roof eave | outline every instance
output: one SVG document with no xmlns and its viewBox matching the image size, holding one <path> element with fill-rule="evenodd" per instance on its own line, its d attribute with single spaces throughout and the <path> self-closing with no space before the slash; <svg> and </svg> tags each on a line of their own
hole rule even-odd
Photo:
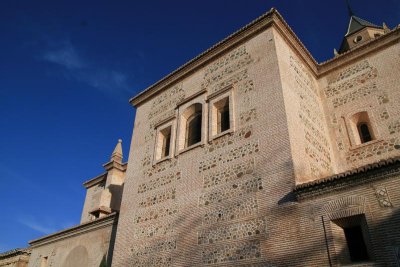
<svg viewBox="0 0 400 267">
<path fill-rule="evenodd" d="M 235 46 L 251 37 L 256 33 L 278 23 L 284 27 L 286 32 L 294 38 L 292 38 L 299 46 L 301 51 L 305 53 L 307 58 L 312 62 L 311 64 L 316 68 L 317 63 L 310 53 L 291 29 L 280 14 L 274 7 L 271 10 L 267 12 L 232 34 L 216 44 L 207 50 L 174 71 L 129 100 L 132 105 L 136 107 L 138 106 L 150 97 L 158 93 L 165 88 L 172 85 L 182 78 L 208 63 L 209 62 L 220 55 L 226 50 Z"/>
</svg>

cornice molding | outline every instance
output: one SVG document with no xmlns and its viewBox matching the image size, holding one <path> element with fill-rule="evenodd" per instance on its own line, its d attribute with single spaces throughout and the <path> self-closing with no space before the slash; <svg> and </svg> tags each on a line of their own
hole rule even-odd
<svg viewBox="0 0 400 267">
<path fill-rule="evenodd" d="M 33 248 L 60 241 L 69 238 L 80 235 L 100 229 L 112 226 L 112 225 L 117 224 L 118 218 L 118 214 L 115 212 L 107 216 L 90 222 L 79 225 L 51 234 L 38 239 L 32 240 L 28 242 L 31 246 Z"/>
<path fill-rule="evenodd" d="M 97 184 L 98 184 L 103 181 L 107 178 L 107 172 L 105 172 L 101 174 L 83 183 L 83 185 L 85 188 L 89 188 Z"/>
<path fill-rule="evenodd" d="M 294 188 L 293 192 L 298 200 L 302 200 L 311 198 L 337 191 L 348 189 L 348 188 L 361 185 L 375 181 L 400 175 L 400 158 L 396 158 L 370 164 L 354 170 L 318 180 L 308 183 L 298 185 Z"/>
<path fill-rule="evenodd" d="M 278 12 L 273 7 L 272 9 L 237 31 L 230 35 L 207 50 L 194 58 L 157 82 L 144 90 L 129 101 L 133 106 L 137 107 L 150 97 L 154 96 L 164 89 L 173 86 L 178 81 L 185 77 L 194 71 L 200 68 L 229 49 L 233 48 L 246 39 L 263 29 L 271 25 L 272 21 L 272 15 Z"/>
<path fill-rule="evenodd" d="M 133 106 L 137 107 L 150 98 L 156 95 L 165 89 L 171 87 L 189 75 L 207 64 L 227 51 L 236 47 L 256 34 L 270 27 L 273 27 L 309 68 L 317 79 L 334 70 L 377 50 L 384 48 L 400 39 L 400 26 L 390 32 L 385 34 L 378 38 L 373 39 L 331 59 L 321 63 L 317 62 L 301 41 L 276 9 L 272 9 L 216 44 L 207 50 L 186 63 L 157 82 L 130 99 L 129 101 Z"/>
</svg>

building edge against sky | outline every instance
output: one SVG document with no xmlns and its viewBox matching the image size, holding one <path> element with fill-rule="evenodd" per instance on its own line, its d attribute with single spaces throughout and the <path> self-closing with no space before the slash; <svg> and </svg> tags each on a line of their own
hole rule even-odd
<svg viewBox="0 0 400 267">
<path fill-rule="evenodd" d="M 30 242 L 32 251 L 28 266 L 107 266 L 132 266 L 338 266 L 359 262 L 367 266 L 400 265 L 399 193 L 400 181 L 400 120 L 398 80 L 400 69 L 398 57 L 400 30 L 377 26 L 352 15 L 348 31 L 335 57 L 321 64 L 317 63 L 275 9 L 266 13 L 130 100 L 137 110 L 128 166 L 123 163 L 120 142 L 116 146 L 110 161 L 104 165 L 106 172 L 85 183 L 87 193 L 80 225 Z M 11 253 L 0 255 L 0 265 L 15 256 Z"/>
</svg>

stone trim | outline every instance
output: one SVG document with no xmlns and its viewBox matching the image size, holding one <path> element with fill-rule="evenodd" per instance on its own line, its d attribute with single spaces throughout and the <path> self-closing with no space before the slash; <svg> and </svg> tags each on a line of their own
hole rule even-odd
<svg viewBox="0 0 400 267">
<path fill-rule="evenodd" d="M 20 255 L 27 255 L 29 256 L 31 252 L 30 248 L 23 248 L 25 249 L 20 248 L 16 248 L 2 253 L 0 253 L 0 259 L 4 259 L 10 257 L 12 257 Z"/>
<path fill-rule="evenodd" d="M 349 171 L 322 179 L 307 183 L 297 185 L 293 191 L 297 199 L 301 200 L 344 189 L 351 186 L 354 186 L 363 184 L 377 180 L 391 177 L 396 175 L 400 175 L 400 157 L 392 158 L 393 159 L 384 160 Z"/>
<path fill-rule="evenodd" d="M 174 71 L 132 98 L 129 101 L 132 105 L 137 107 L 139 105 L 144 101 L 177 82 L 180 79 L 193 72 L 215 58 L 219 56 L 227 50 L 236 46 L 260 31 L 274 25 L 277 27 L 285 27 L 284 31 L 289 33 L 292 36 L 300 50 L 307 55 L 308 59 L 317 64 L 315 60 L 290 28 L 276 9 L 272 7 L 272 9 L 251 22 L 237 31 L 230 35 L 207 50 L 183 65 Z M 282 23 L 277 24 L 278 20 Z"/>
<path fill-rule="evenodd" d="M 107 172 L 105 172 L 101 174 L 83 183 L 83 185 L 85 188 L 89 188 L 97 184 L 98 184 L 106 179 L 107 175 Z"/>
<path fill-rule="evenodd" d="M 400 39 L 400 26 L 376 39 L 373 39 L 355 48 L 322 63 L 318 63 L 276 9 L 272 9 L 216 44 L 207 50 L 186 63 L 157 82 L 130 99 L 129 102 L 136 107 L 149 98 L 157 94 L 186 76 L 195 71 L 223 53 L 227 50 L 236 46 L 260 31 L 272 26 L 283 36 L 285 41 L 294 49 L 298 55 L 306 64 L 317 78 L 327 74 L 327 73 L 335 70 L 343 65 L 353 62 L 363 55 L 370 53 L 378 49 L 384 48 Z"/>
<path fill-rule="evenodd" d="M 115 212 L 111 214 L 93 221 L 82 224 L 51 234 L 28 242 L 31 246 L 33 248 L 41 246 L 59 241 L 65 239 L 80 235 L 113 225 L 117 224 L 118 220 L 118 213 Z"/>
</svg>

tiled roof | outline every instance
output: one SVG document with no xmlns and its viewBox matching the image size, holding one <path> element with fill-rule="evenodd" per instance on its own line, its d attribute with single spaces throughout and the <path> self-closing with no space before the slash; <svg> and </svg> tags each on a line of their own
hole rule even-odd
<svg viewBox="0 0 400 267">
<path fill-rule="evenodd" d="M 392 158 L 379 161 L 374 163 L 368 164 L 358 168 L 354 169 L 338 174 L 321 179 L 314 181 L 300 184 L 295 187 L 296 189 L 300 189 L 314 186 L 315 185 L 326 183 L 326 182 L 340 179 L 356 174 L 366 172 L 371 170 L 380 168 L 384 166 L 390 165 L 395 163 L 400 162 L 400 157 L 394 157 L 396 158 Z"/>
<path fill-rule="evenodd" d="M 354 16 L 351 16 L 349 25 L 348 30 L 345 36 L 351 35 L 352 34 L 366 27 L 383 28 L 360 18 L 353 15 Z"/>
</svg>

